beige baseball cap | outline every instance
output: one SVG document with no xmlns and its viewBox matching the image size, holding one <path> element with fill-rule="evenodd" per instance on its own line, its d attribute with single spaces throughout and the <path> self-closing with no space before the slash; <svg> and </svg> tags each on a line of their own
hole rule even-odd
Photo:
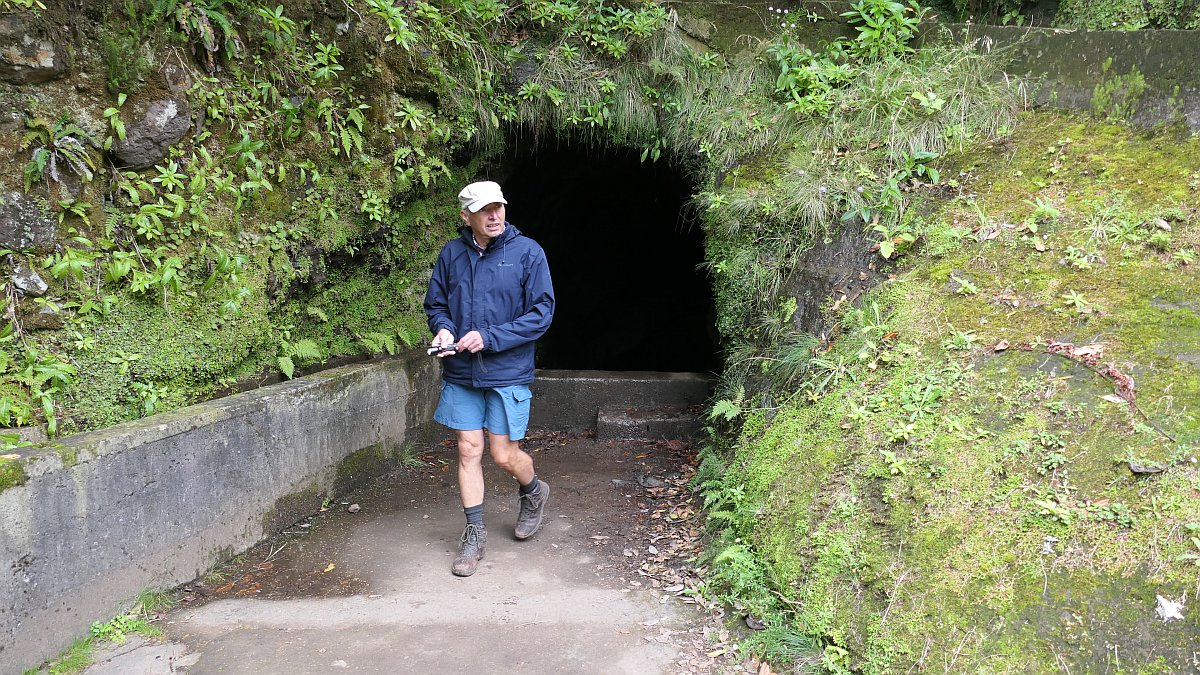
<svg viewBox="0 0 1200 675">
<path fill-rule="evenodd" d="M 472 183 L 463 188 L 458 197 L 463 208 L 473 213 L 477 212 L 489 204 L 494 203 L 507 204 L 499 184 L 492 181 L 481 181 Z"/>
</svg>

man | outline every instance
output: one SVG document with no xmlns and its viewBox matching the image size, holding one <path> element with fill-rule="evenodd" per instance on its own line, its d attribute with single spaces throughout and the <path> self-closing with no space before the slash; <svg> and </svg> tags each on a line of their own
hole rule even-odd
<svg viewBox="0 0 1200 675">
<path fill-rule="evenodd" d="M 556 300 L 543 248 L 505 221 L 507 203 L 497 182 L 485 181 L 468 184 L 459 194 L 462 222 L 460 237 L 447 243 L 438 256 L 423 305 L 443 369 L 442 394 L 433 419 L 457 431 L 458 483 L 467 523 L 461 538 L 461 549 L 452 566 L 453 575 L 471 576 L 485 552 L 486 536 L 483 519 L 484 484 L 482 462 L 485 433 L 493 460 L 520 483 L 516 539 L 528 539 L 539 529 L 550 489 L 535 473 L 532 458 L 518 447 L 527 425 L 531 395 L 528 385 L 534 380 L 534 341 L 545 333 L 551 322 Z"/>
</svg>

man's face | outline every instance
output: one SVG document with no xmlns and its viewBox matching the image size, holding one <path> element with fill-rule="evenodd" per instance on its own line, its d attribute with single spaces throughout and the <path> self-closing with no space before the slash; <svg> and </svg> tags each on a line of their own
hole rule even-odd
<svg viewBox="0 0 1200 675">
<path fill-rule="evenodd" d="M 471 229 L 477 242 L 484 245 L 500 235 L 504 228 L 506 212 L 504 203 L 495 202 L 487 205 L 478 212 L 473 213 L 465 209 L 461 210 L 461 216 Z"/>
</svg>

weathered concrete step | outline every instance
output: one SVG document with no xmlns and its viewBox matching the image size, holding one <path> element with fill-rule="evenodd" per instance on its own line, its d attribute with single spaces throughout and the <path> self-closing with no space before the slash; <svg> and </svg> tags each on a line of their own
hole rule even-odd
<svg viewBox="0 0 1200 675">
<path fill-rule="evenodd" d="M 713 378 L 708 374 L 628 371 L 561 370 L 539 370 L 531 388 L 534 395 L 530 423 L 532 427 L 556 430 L 590 429 L 596 426 L 599 411 L 604 408 L 650 410 L 673 407 L 682 408 L 703 404 L 708 398 L 713 386 Z"/>
<path fill-rule="evenodd" d="M 700 416 L 700 406 L 669 406 L 650 409 L 639 409 L 624 407 L 605 407 L 598 411 L 596 425 L 596 439 L 601 440 L 626 440 L 697 439 L 702 432 L 703 426 Z"/>
</svg>

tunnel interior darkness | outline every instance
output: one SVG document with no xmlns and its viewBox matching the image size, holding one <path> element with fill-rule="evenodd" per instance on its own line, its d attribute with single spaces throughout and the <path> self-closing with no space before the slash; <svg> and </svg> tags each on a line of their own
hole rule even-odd
<svg viewBox="0 0 1200 675">
<path fill-rule="evenodd" d="M 628 371 L 707 372 L 719 370 L 711 287 L 700 265 L 703 260 L 703 233 L 686 204 L 693 190 L 686 177 L 663 160 L 641 163 L 638 152 L 561 141 L 513 137 L 509 144 L 510 151 L 494 173 L 508 200 L 507 217 L 510 222 L 544 247 L 558 298 L 553 325 L 540 342 L 537 359 L 539 368 Z"/>
</svg>

